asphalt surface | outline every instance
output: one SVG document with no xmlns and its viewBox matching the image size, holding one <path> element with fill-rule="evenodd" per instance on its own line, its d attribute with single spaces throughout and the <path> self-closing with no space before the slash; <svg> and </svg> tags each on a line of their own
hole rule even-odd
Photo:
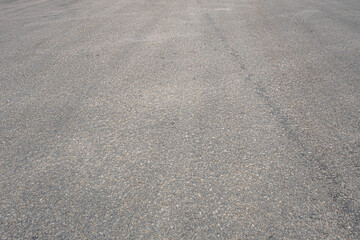
<svg viewBox="0 0 360 240">
<path fill-rule="evenodd" d="M 360 0 L 228 0 L 224 1 L 212 0 L 87 0 L 0 0 L 0 239 L 356 239 L 360 239 Z"/>
</svg>

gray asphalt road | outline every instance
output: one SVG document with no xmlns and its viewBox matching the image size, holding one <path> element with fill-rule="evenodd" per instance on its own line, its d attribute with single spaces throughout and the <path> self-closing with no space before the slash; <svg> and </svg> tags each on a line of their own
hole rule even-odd
<svg viewBox="0 0 360 240">
<path fill-rule="evenodd" d="M 224 1 L 212 0 L 86 0 L 0 0 L 0 7 L 0 141 L 0 239 L 298 239 L 360 239 L 360 0 L 228 0 Z"/>
</svg>

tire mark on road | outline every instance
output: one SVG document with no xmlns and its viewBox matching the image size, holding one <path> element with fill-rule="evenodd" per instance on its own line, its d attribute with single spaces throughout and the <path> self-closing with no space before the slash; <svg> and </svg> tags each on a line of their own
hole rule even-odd
<svg viewBox="0 0 360 240">
<path fill-rule="evenodd" d="M 67 97 L 62 105 L 62 109 L 60 109 L 60 116 L 54 116 L 52 120 L 48 119 L 47 122 L 49 125 L 45 130 L 44 125 L 38 124 L 35 127 L 33 134 L 37 133 L 39 135 L 48 139 L 53 139 L 56 135 L 61 133 L 65 134 L 69 131 L 63 131 L 64 129 L 68 129 L 73 119 L 75 119 L 80 108 L 89 101 L 90 98 L 98 92 L 102 82 L 95 80 L 107 78 L 101 72 L 94 69 L 94 72 L 99 72 L 100 76 L 92 76 L 93 81 L 87 83 L 87 85 L 81 84 L 81 94 L 74 95 L 78 86 L 73 86 L 69 90 L 73 98 Z M 21 146 L 28 146 L 27 149 L 19 149 L 12 154 L 14 154 L 13 159 L 16 156 L 23 156 L 20 161 L 7 162 L 6 164 L 8 169 L 13 169 L 18 170 L 18 167 L 22 169 L 26 168 L 26 164 L 29 164 L 29 158 L 33 159 L 37 155 L 33 152 L 41 152 L 42 147 L 38 147 L 38 139 L 29 139 L 26 138 L 19 140 L 27 142 L 24 144 L 17 142 L 16 145 Z M 155 28 L 155 27 L 164 15 L 163 15 L 159 9 L 147 23 L 138 30 L 134 36 L 135 39 L 145 39 Z M 122 52 L 114 52 L 105 65 L 110 62 L 119 55 L 123 57 L 131 53 L 142 41 L 132 41 L 122 48 Z M 24 116 L 20 116 L 20 119 L 25 119 L 26 111 L 22 111 Z M 51 133 L 42 134 L 48 129 Z M 99 65 L 97 69 L 101 69 L 103 65 Z M 28 108 L 32 108 L 31 104 Z M 40 99 L 41 93 L 38 98 Z M 6 111 L 3 108 L 2 111 Z M 10 165 L 16 165 L 17 167 Z"/>
</svg>

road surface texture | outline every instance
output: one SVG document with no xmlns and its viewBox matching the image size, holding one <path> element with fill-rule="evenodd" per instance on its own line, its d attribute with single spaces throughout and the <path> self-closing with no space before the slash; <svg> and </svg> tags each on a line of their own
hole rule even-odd
<svg viewBox="0 0 360 240">
<path fill-rule="evenodd" d="M 356 239 L 360 237 L 360 1 L 356 0 L 116 0 L 0 0 L 0 71 L 1 75 L 0 176 L 0 239 Z"/>
</svg>

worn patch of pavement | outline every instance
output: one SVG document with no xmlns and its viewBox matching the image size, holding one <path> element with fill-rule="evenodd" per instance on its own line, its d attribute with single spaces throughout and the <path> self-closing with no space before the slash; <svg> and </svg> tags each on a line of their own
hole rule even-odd
<svg viewBox="0 0 360 240">
<path fill-rule="evenodd" d="M 0 239 L 288 239 L 360 239 L 360 1 L 356 0 L 239 0 L 181 0 L 101 0 L 66 0 L 62 1 L 40 0 L 0 0 Z"/>
</svg>

